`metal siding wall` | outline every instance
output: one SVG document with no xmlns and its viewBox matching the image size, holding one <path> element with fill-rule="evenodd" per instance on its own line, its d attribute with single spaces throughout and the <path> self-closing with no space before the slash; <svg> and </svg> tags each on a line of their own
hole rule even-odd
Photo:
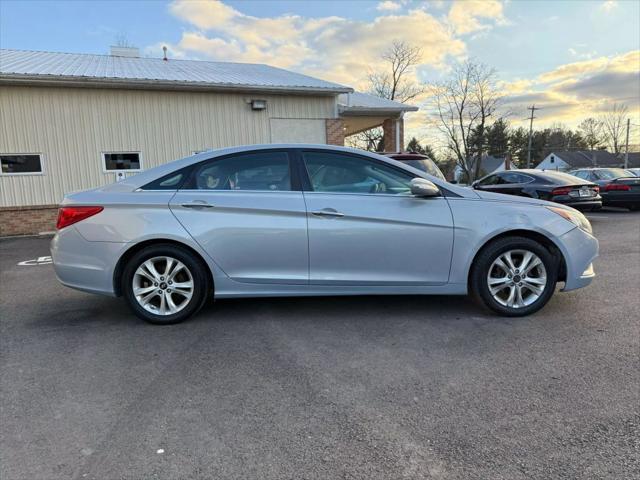
<svg viewBox="0 0 640 480">
<path fill-rule="evenodd" d="M 144 169 L 190 155 L 193 150 L 270 142 L 269 118 L 316 119 L 333 118 L 335 97 L 327 97 L 195 92 L 9 86 L 0 86 L 0 153 L 42 153 L 44 175 L 0 176 L 0 206 L 46 205 L 59 203 L 65 193 L 112 183 L 115 179 L 114 173 L 103 173 L 101 151 L 140 151 Z M 267 99 L 267 111 L 252 111 L 246 101 L 252 98 Z"/>
</svg>

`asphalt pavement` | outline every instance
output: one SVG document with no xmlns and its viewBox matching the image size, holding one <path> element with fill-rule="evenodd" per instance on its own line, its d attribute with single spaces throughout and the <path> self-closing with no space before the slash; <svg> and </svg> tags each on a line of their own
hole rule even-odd
<svg viewBox="0 0 640 480">
<path fill-rule="evenodd" d="M 640 213 L 605 211 L 589 215 L 601 244 L 594 285 L 578 291 L 556 294 L 544 310 L 528 318 L 510 319 L 493 316 L 463 297 L 379 297 L 234 300 L 211 302 L 198 316 L 184 324 L 162 327 L 147 325 L 130 314 L 123 300 L 89 295 L 59 285 L 47 258 L 49 238 L 0 239 L 0 479 L 369 479 L 640 479 Z"/>
</svg>

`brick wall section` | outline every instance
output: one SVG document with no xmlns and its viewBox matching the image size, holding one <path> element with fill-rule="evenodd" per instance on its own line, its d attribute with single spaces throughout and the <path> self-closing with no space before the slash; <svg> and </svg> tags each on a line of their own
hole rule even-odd
<svg viewBox="0 0 640 480">
<path fill-rule="evenodd" d="M 45 205 L 43 206 L 7 207 L 0 207 L 0 236 L 28 235 L 54 231 L 57 217 L 58 205 Z"/>
<path fill-rule="evenodd" d="M 330 145 L 336 145 L 343 146 L 345 138 L 344 129 L 344 121 L 341 119 L 326 119 L 326 143 Z"/>
<path fill-rule="evenodd" d="M 385 119 L 383 123 L 384 145 L 384 152 L 395 152 L 399 150 L 396 147 L 396 122 L 399 122 L 400 144 L 400 151 L 404 151 L 404 123 L 403 119 Z"/>
</svg>

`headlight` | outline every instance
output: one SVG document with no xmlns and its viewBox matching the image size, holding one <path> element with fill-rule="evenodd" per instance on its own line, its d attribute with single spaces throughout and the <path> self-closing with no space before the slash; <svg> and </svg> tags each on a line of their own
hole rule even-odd
<svg viewBox="0 0 640 480">
<path fill-rule="evenodd" d="M 561 216 L 581 229 L 589 234 L 593 233 L 592 227 L 589 221 L 583 214 L 576 210 L 571 210 L 559 207 L 553 207 L 547 206 L 546 208 Z"/>
</svg>

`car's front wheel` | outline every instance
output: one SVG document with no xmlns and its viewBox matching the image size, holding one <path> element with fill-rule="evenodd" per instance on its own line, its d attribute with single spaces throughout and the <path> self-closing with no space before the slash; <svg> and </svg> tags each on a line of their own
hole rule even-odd
<svg viewBox="0 0 640 480">
<path fill-rule="evenodd" d="M 171 324 L 183 321 L 198 311 L 205 302 L 208 290 L 208 282 L 205 268 L 199 260 L 187 250 L 171 244 L 158 244 L 144 249 L 134 254 L 125 267 L 122 278 L 122 291 L 133 312 L 145 321 L 156 324 Z"/>
<path fill-rule="evenodd" d="M 523 316 L 536 312 L 544 306 L 554 293 L 557 280 L 558 262 L 545 246 L 529 238 L 517 237 L 506 237 L 491 243 L 480 252 L 473 266 L 469 284 L 474 296 L 490 309 L 504 316 Z"/>
</svg>

